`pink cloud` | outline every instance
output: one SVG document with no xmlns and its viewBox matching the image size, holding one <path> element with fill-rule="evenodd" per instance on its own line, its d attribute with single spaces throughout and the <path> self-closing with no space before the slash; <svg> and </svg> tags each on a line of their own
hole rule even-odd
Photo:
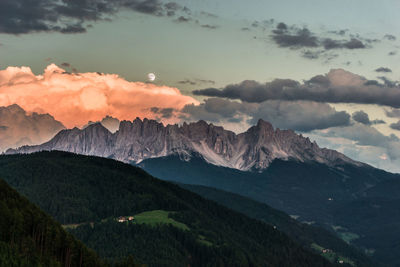
<svg viewBox="0 0 400 267">
<path fill-rule="evenodd" d="M 85 73 L 69 73 L 52 63 L 44 71 L 43 75 L 35 75 L 29 67 L 9 67 L 4 70 L 0 70 L 0 106 L 5 106 L 13 104 L 17 104 L 29 112 L 49 113 L 68 127 L 81 126 L 90 121 L 99 121 L 107 115 L 115 117 L 121 120 L 131 120 L 136 117 L 156 118 L 156 114 L 150 111 L 151 107 L 181 109 L 188 104 L 198 104 L 199 102 L 192 97 L 184 95 L 176 88 L 140 82 L 130 82 L 115 74 Z M 179 121 L 176 115 L 162 120 L 165 123 L 174 123 Z"/>
</svg>

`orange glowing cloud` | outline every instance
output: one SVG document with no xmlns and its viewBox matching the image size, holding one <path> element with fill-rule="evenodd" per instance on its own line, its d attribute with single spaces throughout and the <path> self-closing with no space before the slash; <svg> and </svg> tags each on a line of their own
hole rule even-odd
<svg viewBox="0 0 400 267">
<path fill-rule="evenodd" d="M 187 104 L 198 104 L 199 102 L 192 97 L 184 95 L 176 88 L 140 82 L 130 82 L 115 74 L 87 73 L 69 73 L 52 63 L 44 71 L 43 75 L 34 75 L 29 67 L 9 67 L 4 70 L 0 70 L 0 106 L 7 106 L 16 103 L 28 112 L 49 113 L 69 128 L 84 125 L 89 121 L 99 121 L 107 115 L 115 117 L 121 120 L 131 120 L 137 117 L 156 118 L 156 114 L 150 110 L 154 108 L 180 110 Z M 177 114 L 163 119 L 163 123 L 174 123 L 179 121 Z"/>
</svg>

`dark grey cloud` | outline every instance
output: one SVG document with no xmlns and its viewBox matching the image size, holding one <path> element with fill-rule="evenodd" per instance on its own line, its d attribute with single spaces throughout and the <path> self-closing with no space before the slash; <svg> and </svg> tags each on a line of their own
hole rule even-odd
<svg viewBox="0 0 400 267">
<path fill-rule="evenodd" d="M 214 18 L 218 18 L 219 17 L 215 14 L 203 11 L 200 12 L 201 15 L 207 17 L 216 19 Z"/>
<path fill-rule="evenodd" d="M 352 118 L 356 121 L 363 124 L 368 125 L 372 124 L 371 123 L 370 118 L 369 120 L 369 115 L 363 111 L 357 111 L 352 114 Z"/>
<path fill-rule="evenodd" d="M 397 39 L 396 36 L 390 34 L 386 34 L 385 36 L 384 34 L 384 39 L 386 39 L 390 41 L 395 41 Z"/>
<path fill-rule="evenodd" d="M 174 21 L 179 22 L 190 22 L 192 19 L 190 17 L 180 16 Z"/>
<path fill-rule="evenodd" d="M 304 100 L 320 102 L 339 103 L 348 103 L 371 104 L 383 105 L 398 108 L 400 107 L 400 87 L 399 83 L 386 80 L 382 83 L 377 81 L 370 81 L 361 76 L 355 74 L 341 69 L 335 69 L 324 75 L 318 75 L 302 83 L 289 79 L 276 79 L 271 82 L 261 83 L 255 81 L 247 80 L 237 84 L 231 84 L 222 89 L 212 88 L 208 88 L 200 90 L 194 90 L 192 94 L 213 97 L 221 97 L 233 99 L 239 99 L 246 102 L 259 103 L 268 100 L 284 100 L 291 101 Z"/>
<path fill-rule="evenodd" d="M 72 73 L 76 73 L 79 71 L 69 63 L 68 62 L 64 62 L 60 64 L 60 66 L 68 70 L 66 73 L 70 74 L 72 71 Z"/>
<path fill-rule="evenodd" d="M 346 29 L 342 29 L 344 30 L 336 30 L 330 31 L 327 33 L 335 34 L 341 36 L 347 35 L 345 34 L 350 30 Z"/>
<path fill-rule="evenodd" d="M 349 40 L 334 40 L 330 38 L 325 38 L 327 39 L 322 40 L 323 47 L 327 50 L 334 49 L 340 49 L 344 48 L 351 49 L 361 49 L 366 48 L 366 47 L 362 41 L 358 39 L 354 38 L 353 38 Z"/>
<path fill-rule="evenodd" d="M 367 48 L 363 41 L 357 36 L 353 36 L 349 39 L 340 40 L 318 36 L 305 27 L 301 28 L 294 25 L 288 26 L 287 24 L 280 22 L 272 32 L 272 39 L 279 47 L 296 49 L 305 48 L 323 48 L 324 50 L 339 49 L 360 49 Z M 320 56 L 324 51 L 310 51 L 310 50 L 305 53 L 303 53 L 303 57 L 311 59 L 314 59 Z M 341 35 L 345 35 L 346 31 L 340 31 Z M 363 40 L 366 42 L 370 42 L 370 40 Z"/>
<path fill-rule="evenodd" d="M 337 53 L 332 53 L 331 51 L 323 50 L 302 50 L 301 52 L 301 56 L 307 59 L 315 60 L 318 59 L 323 59 L 325 63 L 326 63 L 339 56 Z"/>
<path fill-rule="evenodd" d="M 260 117 L 270 122 L 277 127 L 285 129 L 291 129 L 303 132 L 307 132 L 318 129 L 324 129 L 333 127 L 349 125 L 350 123 L 350 116 L 347 112 L 343 111 L 338 112 L 328 104 L 305 101 L 297 101 L 293 102 L 285 101 L 265 101 L 251 114 L 252 118 L 250 121 L 253 125 Z"/>
<path fill-rule="evenodd" d="M 204 24 L 200 26 L 203 28 L 210 29 L 216 29 L 219 27 L 216 25 Z"/>
<path fill-rule="evenodd" d="M 390 128 L 397 130 L 400 130 L 400 119 L 398 122 L 390 124 Z"/>
<path fill-rule="evenodd" d="M 194 85 L 207 84 L 211 84 L 211 85 L 215 84 L 215 81 L 211 80 L 203 79 L 185 79 L 177 82 L 180 84 Z"/>
<path fill-rule="evenodd" d="M 177 11 L 183 8 L 182 7 L 180 4 L 179 4 L 175 2 L 169 2 L 164 5 L 165 9 L 167 9 L 169 11 Z"/>
<path fill-rule="evenodd" d="M 252 27 L 257 28 L 259 26 L 259 22 L 258 21 L 254 21 L 251 25 Z"/>
<path fill-rule="evenodd" d="M 386 122 L 382 120 L 373 120 L 371 121 L 368 114 L 366 112 L 359 110 L 361 111 L 357 111 L 352 114 L 352 117 L 354 121 L 361 123 L 365 125 L 372 125 L 379 124 L 383 124 Z"/>
<path fill-rule="evenodd" d="M 173 2 L 169 2 L 163 5 L 166 10 L 166 15 L 169 17 L 175 16 L 177 12 L 183 8 L 180 4 Z"/>
<path fill-rule="evenodd" d="M 183 80 L 177 82 L 180 84 L 181 84 L 196 85 L 197 83 L 195 81 L 187 79 Z"/>
<path fill-rule="evenodd" d="M 318 51 L 306 50 L 302 52 L 302 57 L 309 59 L 319 59 L 320 57 L 324 52 L 325 51 Z"/>
<path fill-rule="evenodd" d="M 176 109 L 170 108 L 163 108 L 153 107 L 149 110 L 155 114 L 161 115 L 161 118 L 165 118 L 167 119 L 172 117 L 175 110 Z"/>
<path fill-rule="evenodd" d="M 295 48 L 310 47 L 317 47 L 319 46 L 318 42 L 318 38 L 311 33 L 307 28 L 291 30 L 291 31 L 288 30 L 286 24 L 280 23 L 274 31 L 272 37 L 275 42 L 281 47 Z"/>
<path fill-rule="evenodd" d="M 397 81 L 393 81 L 384 76 L 378 76 L 377 78 L 383 82 L 385 86 L 390 87 L 395 87 L 399 85 L 399 82 Z"/>
<path fill-rule="evenodd" d="M 389 68 L 385 67 L 380 67 L 374 70 L 377 72 L 380 72 L 389 73 L 393 71 Z"/>
<path fill-rule="evenodd" d="M 400 118 L 400 109 L 397 109 L 393 108 L 389 110 L 385 110 L 386 116 L 393 118 Z"/>
<path fill-rule="evenodd" d="M 187 105 L 182 109 L 182 113 L 185 114 L 184 119 L 199 120 L 201 119 L 214 122 L 220 122 L 224 121 L 235 122 L 239 122 L 246 120 L 251 124 L 255 123 L 261 118 L 270 122 L 275 126 L 284 129 L 291 129 L 306 132 L 317 129 L 324 129 L 332 127 L 350 125 L 350 115 L 344 111 L 338 112 L 327 104 L 314 102 L 304 101 L 288 102 L 290 101 L 278 101 L 274 100 L 261 103 L 242 103 L 219 98 L 209 98 L 199 105 Z"/>
<path fill-rule="evenodd" d="M 68 68 L 72 67 L 71 66 L 71 64 L 66 62 L 62 62 L 64 63 L 61 63 L 61 67 Z"/>
<path fill-rule="evenodd" d="M 83 33 L 91 26 L 90 22 L 103 21 L 101 20 L 109 21 L 114 14 L 122 10 L 128 10 L 151 15 L 160 16 L 174 15 L 178 11 L 185 12 L 185 8 L 176 3 L 172 2 L 164 4 L 159 0 L 64 0 L 60 1 L 52 0 L 0 0 L 0 33 L 15 34 L 23 34 L 37 32 Z"/>
<path fill-rule="evenodd" d="M 214 122 L 218 122 L 229 119 L 236 118 L 236 119 L 242 115 L 247 114 L 250 107 L 246 104 L 244 104 L 228 100 L 217 98 L 208 98 L 210 99 L 205 99 L 203 104 L 198 105 L 190 104 L 186 106 L 180 111 L 187 116 L 182 117 L 183 119 L 196 120 L 204 120 Z"/>
<path fill-rule="evenodd" d="M 355 49 L 359 49 L 366 48 L 366 47 L 362 41 L 358 39 L 354 38 L 350 39 L 352 40 L 346 41 L 345 40 L 342 44 L 342 47 L 339 48 Z"/>
</svg>

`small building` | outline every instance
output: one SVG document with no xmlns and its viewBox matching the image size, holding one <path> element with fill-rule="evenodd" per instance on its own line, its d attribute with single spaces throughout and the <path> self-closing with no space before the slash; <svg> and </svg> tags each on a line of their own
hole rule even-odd
<svg viewBox="0 0 400 267">
<path fill-rule="evenodd" d="M 126 222 L 127 221 L 125 217 L 122 216 L 118 218 L 118 222 L 123 223 L 121 222 Z"/>
<path fill-rule="evenodd" d="M 133 221 L 134 219 L 134 217 L 133 216 L 129 216 L 128 219 L 129 221 Z"/>
</svg>

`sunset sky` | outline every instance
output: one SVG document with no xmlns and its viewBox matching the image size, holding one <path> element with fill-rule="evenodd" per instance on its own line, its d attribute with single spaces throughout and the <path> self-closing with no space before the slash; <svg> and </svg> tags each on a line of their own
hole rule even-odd
<svg viewBox="0 0 400 267">
<path fill-rule="evenodd" d="M 109 115 L 121 120 L 148 117 L 168 123 L 178 123 L 202 119 L 238 132 L 243 131 L 260 118 L 270 121 L 275 127 L 292 129 L 309 137 L 320 145 L 338 150 L 353 158 L 390 171 L 400 172 L 400 29 L 400 1 L 341 0 L 337 1 L 321 0 L 292 1 L 240 0 L 177 0 L 173 2 L 157 0 L 75 0 L 53 1 L 1 0 L 0 5 L 0 107 L 16 103 L 29 112 L 48 113 L 68 127 L 81 126 Z M 147 73 L 156 73 L 155 82 L 148 81 Z"/>
</svg>

